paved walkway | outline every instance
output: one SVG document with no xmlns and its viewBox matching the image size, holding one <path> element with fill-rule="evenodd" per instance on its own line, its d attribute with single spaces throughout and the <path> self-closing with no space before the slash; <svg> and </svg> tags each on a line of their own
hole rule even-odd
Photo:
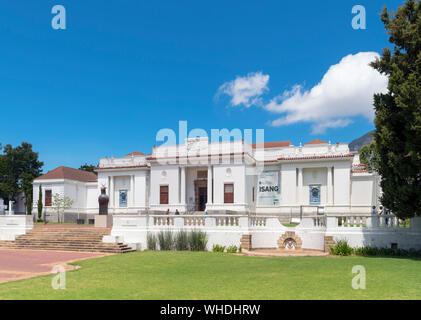
<svg viewBox="0 0 421 320">
<path fill-rule="evenodd" d="M 52 268 L 57 265 L 63 265 L 67 271 L 68 270 L 74 269 L 74 266 L 66 265 L 66 263 L 86 259 L 100 257 L 107 255 L 107 254 L 83 252 L 55 251 L 39 250 L 26 250 L 22 249 L 16 250 L 4 249 L 0 249 L 0 283 L 23 279 L 51 273 Z"/>
<path fill-rule="evenodd" d="M 67 225 L 63 224 L 55 224 L 51 225 L 47 224 L 48 225 L 34 225 L 34 228 L 41 228 L 62 229 L 64 228 L 69 229 L 107 229 L 111 230 L 111 227 L 109 228 L 96 227 L 92 225 L 75 225 L 71 224 Z"/>
<path fill-rule="evenodd" d="M 243 251 L 240 255 L 251 256 L 274 257 L 314 257 L 327 256 L 330 254 L 329 253 L 321 251 L 313 250 L 290 250 L 270 249 L 255 249 L 250 251 L 244 250 Z"/>
</svg>

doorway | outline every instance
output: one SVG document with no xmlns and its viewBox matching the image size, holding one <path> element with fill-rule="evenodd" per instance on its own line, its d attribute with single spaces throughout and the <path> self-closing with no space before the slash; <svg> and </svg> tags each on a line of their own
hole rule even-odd
<svg viewBox="0 0 421 320">
<path fill-rule="evenodd" d="M 198 190 L 199 196 L 198 207 L 198 211 L 205 211 L 207 200 L 207 187 L 199 187 Z"/>
<path fill-rule="evenodd" d="M 203 211 L 206 209 L 207 197 L 207 180 L 203 179 L 199 180 L 195 180 L 194 182 L 195 186 L 195 211 Z"/>
</svg>

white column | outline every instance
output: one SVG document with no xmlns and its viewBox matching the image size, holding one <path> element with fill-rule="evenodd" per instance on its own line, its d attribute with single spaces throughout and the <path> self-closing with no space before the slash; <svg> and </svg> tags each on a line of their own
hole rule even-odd
<svg viewBox="0 0 421 320">
<path fill-rule="evenodd" d="M 186 203 L 186 167 L 181 167 L 181 173 L 180 190 L 180 203 L 181 205 L 185 205 Z"/>
<path fill-rule="evenodd" d="M 212 182 L 213 178 L 213 173 L 212 166 L 208 166 L 207 183 L 207 204 L 211 204 L 213 203 L 212 198 L 212 194 L 213 194 L 212 190 L 213 184 Z"/>
<path fill-rule="evenodd" d="M 328 166 L 330 167 L 327 167 L 327 203 L 329 204 L 333 204 L 333 192 L 332 175 L 332 167 Z"/>
<path fill-rule="evenodd" d="M 130 206 L 133 207 L 135 206 L 135 188 L 134 175 L 131 175 L 130 189 L 131 195 Z"/>
<path fill-rule="evenodd" d="M 114 188 L 114 176 L 110 176 L 110 187 L 109 192 L 110 202 L 110 206 L 113 210 L 115 205 L 114 198 L 114 193 L 115 195 Z"/>
<path fill-rule="evenodd" d="M 303 168 L 298 168 L 298 188 L 297 192 L 298 196 L 298 202 L 299 204 L 303 204 L 304 203 L 303 194 Z"/>
<path fill-rule="evenodd" d="M 8 215 L 14 215 L 14 212 L 13 207 L 14 201 L 9 201 Z"/>
</svg>

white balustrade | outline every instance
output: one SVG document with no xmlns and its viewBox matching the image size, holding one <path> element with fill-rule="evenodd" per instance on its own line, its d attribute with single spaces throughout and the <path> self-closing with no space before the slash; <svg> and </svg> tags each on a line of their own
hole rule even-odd
<svg viewBox="0 0 421 320">
<path fill-rule="evenodd" d="M 162 215 L 158 216 L 153 216 L 153 226 L 174 226 L 174 216 L 167 216 Z"/>
<path fill-rule="evenodd" d="M 238 227 L 239 225 L 239 218 L 235 216 L 215 216 L 216 222 L 216 226 L 219 227 Z"/>
<path fill-rule="evenodd" d="M 314 216 L 316 217 L 312 217 L 313 221 L 313 226 L 317 228 L 322 228 L 326 227 L 326 218 L 323 216 Z"/>
<path fill-rule="evenodd" d="M 193 216 L 183 216 L 184 223 L 182 224 L 185 226 L 200 226 L 204 227 L 205 225 L 206 218 L 203 216 L 197 216 L 191 215 Z"/>
<path fill-rule="evenodd" d="M 265 227 L 267 223 L 267 218 L 265 217 L 253 216 L 255 217 L 250 217 L 250 226 L 255 227 Z"/>
</svg>

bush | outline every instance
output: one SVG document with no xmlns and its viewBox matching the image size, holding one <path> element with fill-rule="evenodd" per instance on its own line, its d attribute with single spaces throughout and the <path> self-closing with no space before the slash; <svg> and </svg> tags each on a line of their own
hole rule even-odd
<svg viewBox="0 0 421 320">
<path fill-rule="evenodd" d="M 234 245 L 230 246 L 227 248 L 227 253 L 237 253 L 237 249 L 238 250 L 236 246 Z"/>
<path fill-rule="evenodd" d="M 189 236 L 187 232 L 182 230 L 178 232 L 175 237 L 175 249 L 180 251 L 184 251 L 189 249 Z"/>
<path fill-rule="evenodd" d="M 160 250 L 166 250 L 164 251 L 172 250 L 174 247 L 174 241 L 175 237 L 173 236 L 173 232 L 168 230 L 169 231 L 160 231 L 158 234 L 158 239 Z"/>
<path fill-rule="evenodd" d="M 225 246 L 221 246 L 217 244 L 214 244 L 212 250 L 214 252 L 224 252 L 225 250 Z"/>
<path fill-rule="evenodd" d="M 330 253 L 334 255 L 338 255 L 345 256 L 351 255 L 353 252 L 353 248 L 349 246 L 347 240 L 338 240 L 334 246 L 330 248 Z"/>
<path fill-rule="evenodd" d="M 355 255 L 364 256 L 384 256 L 407 257 L 414 257 L 418 258 L 421 257 L 421 250 L 409 249 L 411 250 L 400 249 L 382 248 L 370 247 L 364 246 L 366 247 L 361 247 L 354 249 L 354 251 Z"/>
<path fill-rule="evenodd" d="M 147 249 L 150 250 L 157 250 L 157 236 L 156 238 L 155 234 L 148 233 L 147 236 Z"/>
<path fill-rule="evenodd" d="M 207 241 L 208 243 L 206 232 L 192 230 L 189 236 L 189 245 L 191 250 L 194 251 L 206 251 Z"/>
</svg>

